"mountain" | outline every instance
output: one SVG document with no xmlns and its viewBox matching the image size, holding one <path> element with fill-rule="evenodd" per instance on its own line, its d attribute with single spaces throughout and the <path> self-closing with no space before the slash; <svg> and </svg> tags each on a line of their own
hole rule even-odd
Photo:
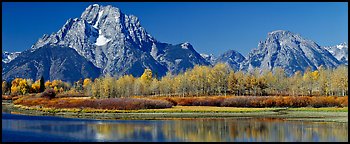
<svg viewBox="0 0 350 144">
<path fill-rule="evenodd" d="M 123 14 L 118 8 L 110 6 L 102 6 L 95 4 L 87 7 L 80 18 L 69 19 L 59 31 L 50 35 L 45 35 L 36 42 L 31 48 L 33 51 L 46 45 L 69 47 L 77 51 L 78 54 L 82 56 L 102 70 L 102 75 L 108 74 L 114 76 L 119 76 L 127 74 L 131 74 L 135 76 L 141 76 L 145 68 L 149 68 L 159 76 L 164 76 L 168 71 L 175 73 L 191 68 L 196 64 L 203 65 L 209 65 L 193 48 L 189 43 L 183 43 L 175 45 L 159 42 L 148 33 L 141 25 L 139 20 L 136 16 Z"/>
<path fill-rule="evenodd" d="M 6 52 L 2 52 L 2 62 L 7 63 L 8 63 L 17 57 L 21 52 L 14 52 L 12 53 L 8 52 L 4 51 Z"/>
<path fill-rule="evenodd" d="M 334 46 L 323 47 L 326 49 L 339 61 L 343 64 L 348 65 L 348 44 L 345 42 L 338 45 Z"/>
<path fill-rule="evenodd" d="M 208 63 L 204 58 L 202 58 L 200 54 L 196 52 L 191 44 L 187 42 L 175 45 L 163 43 L 158 43 L 152 46 L 151 53 L 151 54 L 155 60 L 156 60 L 160 63 L 168 68 L 169 72 L 176 74 L 186 71 L 188 68 L 192 68 L 196 65 L 210 65 L 209 61 Z"/>
<path fill-rule="evenodd" d="M 221 55 L 217 58 L 216 63 L 223 62 L 221 63 L 226 63 L 235 71 L 241 70 L 240 69 L 241 64 L 245 59 L 245 57 L 240 53 L 234 50 L 230 50 L 226 52 Z"/>
<path fill-rule="evenodd" d="M 98 77 L 100 73 L 100 69 L 96 67 L 90 62 L 80 55 L 73 49 L 65 47 L 51 46 L 45 46 L 34 51 L 27 50 L 23 52 L 15 59 L 8 63 L 4 65 L 3 70 L 3 79 L 8 81 L 13 79 L 17 77 L 33 79 L 34 80 L 40 79 L 43 75 L 45 80 L 53 80 L 57 79 L 71 82 L 79 80 L 81 78 L 94 78 Z"/>
<path fill-rule="evenodd" d="M 210 55 L 206 54 L 202 53 L 204 54 L 200 54 L 206 61 L 213 65 L 215 64 L 217 58 L 212 54 L 208 54 Z"/>
<path fill-rule="evenodd" d="M 333 68 L 339 65 L 340 63 L 329 51 L 310 40 L 303 38 L 299 34 L 295 34 L 289 31 L 277 30 L 278 31 L 269 32 L 266 40 L 259 43 L 257 48 L 252 50 L 248 55 L 247 59 L 242 63 L 241 70 L 248 71 L 252 70 L 256 68 L 262 70 L 269 70 L 273 71 L 276 67 L 280 67 L 284 69 L 287 75 L 291 75 L 298 71 L 304 72 L 308 66 L 313 70 L 316 70 L 321 65 L 327 68 Z"/>
</svg>

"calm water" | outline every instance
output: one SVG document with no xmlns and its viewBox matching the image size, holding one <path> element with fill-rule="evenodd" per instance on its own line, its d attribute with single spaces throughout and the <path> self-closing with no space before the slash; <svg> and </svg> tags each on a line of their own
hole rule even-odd
<svg viewBox="0 0 350 144">
<path fill-rule="evenodd" d="M 210 119 L 174 120 L 92 120 L 74 119 L 44 116 L 30 116 L 2 113 L 2 141 L 94 141 L 235 141 L 244 142 L 267 141 L 310 141 L 314 142 L 325 141 L 348 141 L 348 123 L 322 122 L 288 121 L 280 119 L 272 119 L 242 118 Z"/>
</svg>

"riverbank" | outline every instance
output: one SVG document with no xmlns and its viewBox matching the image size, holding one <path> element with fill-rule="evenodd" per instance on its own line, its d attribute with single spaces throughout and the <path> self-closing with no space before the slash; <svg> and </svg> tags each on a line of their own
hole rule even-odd
<svg viewBox="0 0 350 144">
<path fill-rule="evenodd" d="M 46 115 L 73 118 L 96 119 L 145 119 L 149 120 L 154 119 L 182 119 L 205 118 L 231 118 L 248 117 L 271 118 L 282 118 L 288 120 L 322 121 L 343 122 L 348 122 L 348 107 L 339 108 L 335 107 L 313 108 L 309 107 L 297 108 L 248 108 L 226 107 L 197 106 L 173 106 L 172 108 L 160 109 L 125 110 L 113 110 L 91 109 L 57 109 L 49 108 L 29 107 L 3 102 L 2 104 L 3 112 L 18 114 L 33 115 Z"/>
</svg>

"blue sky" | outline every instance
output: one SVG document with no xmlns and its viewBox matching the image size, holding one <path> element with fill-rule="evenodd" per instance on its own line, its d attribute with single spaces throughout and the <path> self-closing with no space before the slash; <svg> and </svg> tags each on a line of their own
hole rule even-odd
<svg viewBox="0 0 350 144">
<path fill-rule="evenodd" d="M 132 2 L 124 2 L 94 2 L 103 5 L 112 5 L 121 9 L 124 14 L 131 14 L 139 17 L 141 24 L 146 30 L 149 33 L 159 41 L 175 44 L 186 42 L 190 42 L 199 53 L 211 53 L 217 56 L 230 49 L 236 50 L 240 52 L 245 56 L 254 48 L 256 48 L 259 42 L 265 40 L 268 32 L 276 30 L 289 30 L 315 42 L 322 46 L 329 46 L 338 44 L 342 42 L 348 42 L 348 3 L 344 2 L 317 2 L 307 3 L 303 2 L 299 3 L 294 2 L 266 3 L 250 2 L 246 3 L 240 2 L 221 2 L 217 3 L 211 2 Z M 78 18 L 88 5 L 93 4 L 93 2 L 32 2 L 28 3 L 22 2 L 2 2 L 2 50 L 13 52 L 28 49 L 44 34 L 50 34 L 58 31 L 69 18 Z"/>
</svg>

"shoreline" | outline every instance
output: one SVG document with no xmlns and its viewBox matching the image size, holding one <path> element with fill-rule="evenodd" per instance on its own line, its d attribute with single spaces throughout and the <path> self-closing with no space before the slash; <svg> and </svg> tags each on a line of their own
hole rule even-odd
<svg viewBox="0 0 350 144">
<path fill-rule="evenodd" d="M 173 108 L 163 109 L 154 109 L 132 110 L 100 110 L 97 113 L 96 110 L 84 112 L 84 110 L 78 111 L 75 109 L 65 109 L 60 111 L 48 108 L 41 109 L 30 107 L 26 107 L 10 103 L 2 102 L 3 112 L 14 114 L 19 114 L 39 116 L 55 116 L 67 118 L 80 118 L 84 119 L 107 120 L 152 120 L 175 119 L 187 119 L 206 118 L 210 119 L 221 118 L 278 118 L 286 120 L 312 121 L 327 122 L 348 122 L 348 114 L 347 107 L 340 110 L 336 110 L 340 108 L 322 108 L 318 111 L 314 109 L 309 110 L 304 108 L 243 108 L 227 107 L 187 106 L 174 106 Z M 200 110 L 187 110 L 196 108 Z M 217 109 L 214 112 L 213 109 Z M 346 108 L 346 111 L 342 110 Z"/>
</svg>

